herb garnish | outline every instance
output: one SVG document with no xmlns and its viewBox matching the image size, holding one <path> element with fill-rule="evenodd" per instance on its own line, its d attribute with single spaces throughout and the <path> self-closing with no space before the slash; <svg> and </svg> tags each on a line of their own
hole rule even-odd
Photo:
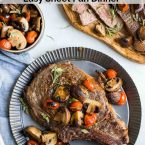
<svg viewBox="0 0 145 145">
<path fill-rule="evenodd" d="M 49 123 L 49 116 L 47 114 L 43 113 L 41 113 L 41 115 L 43 118 L 44 119 L 48 122 L 46 123 Z"/>
<path fill-rule="evenodd" d="M 112 15 L 112 19 L 114 19 L 116 16 L 116 8 L 110 8 L 110 14 Z"/>
<path fill-rule="evenodd" d="M 133 18 L 137 23 L 138 21 L 140 25 L 144 26 L 145 24 L 145 18 L 144 20 L 141 16 L 140 18 L 138 13 L 137 13 L 132 15 Z"/>
<path fill-rule="evenodd" d="M 81 131 L 85 134 L 89 133 L 89 131 L 85 129 L 81 129 Z"/>
<path fill-rule="evenodd" d="M 63 71 L 63 69 L 61 68 L 55 67 L 51 70 L 52 76 L 52 82 L 53 84 L 57 82 L 58 78 L 62 75 Z"/>
<path fill-rule="evenodd" d="M 21 97 L 20 96 L 19 100 L 25 113 L 28 114 L 29 114 L 29 110 L 28 107 L 25 102 L 23 98 Z"/>
<path fill-rule="evenodd" d="M 116 25 L 114 28 L 108 27 L 106 25 L 105 29 L 106 27 L 106 31 L 109 36 L 110 37 L 111 37 L 115 34 L 120 30 L 120 25 Z"/>
</svg>

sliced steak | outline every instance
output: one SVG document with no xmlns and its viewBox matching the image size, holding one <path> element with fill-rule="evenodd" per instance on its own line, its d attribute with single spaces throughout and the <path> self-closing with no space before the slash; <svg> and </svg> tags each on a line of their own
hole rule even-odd
<svg viewBox="0 0 145 145">
<path fill-rule="evenodd" d="M 94 13 L 88 6 L 89 5 L 83 4 L 73 4 L 72 9 L 74 11 L 78 13 L 80 18 L 80 20 L 82 24 L 83 26 L 84 24 L 84 26 L 89 24 L 97 20 L 97 19 Z"/>
<path fill-rule="evenodd" d="M 108 103 L 104 91 L 97 81 L 92 77 L 87 74 L 69 62 L 64 62 L 66 63 L 62 63 L 52 64 L 46 67 L 39 71 L 35 77 L 27 88 L 25 92 L 25 96 L 32 116 L 35 120 L 43 126 L 50 129 L 58 134 L 59 139 L 60 139 L 64 142 L 69 142 L 72 140 L 93 140 L 100 143 L 108 145 L 120 145 L 127 144 L 129 141 L 128 133 L 128 129 L 123 121 L 122 121 L 116 117 L 116 113 Z M 50 109 L 52 110 L 47 111 L 43 108 L 43 104 L 44 100 L 49 99 L 53 99 L 55 89 L 59 86 L 56 85 L 68 85 L 70 92 L 70 99 L 74 97 L 74 95 L 72 95 L 72 91 L 71 87 L 74 86 L 78 86 L 82 85 L 82 82 L 87 79 L 91 79 L 95 82 L 94 91 L 92 92 L 88 90 L 87 89 L 86 97 L 84 94 L 80 95 L 79 94 L 75 96 L 75 99 L 77 99 L 81 101 L 82 102 L 87 99 L 94 101 L 98 101 L 101 105 L 101 107 L 97 113 L 97 122 L 94 126 L 87 128 L 83 125 L 80 128 L 73 125 L 71 123 L 67 124 L 60 123 L 56 121 L 54 121 L 54 117 L 57 112 L 59 112 L 60 111 Z M 53 77 L 52 76 L 52 70 L 57 67 L 63 69 L 63 73 L 62 74 L 58 79 L 58 80 L 57 84 L 53 84 L 52 81 Z M 49 123 L 42 115 L 42 113 L 45 113 L 49 119 Z M 69 110 L 68 106 L 68 103 L 69 102 L 65 103 L 59 104 L 63 106 L 66 106 Z M 87 129 L 87 133 L 83 132 L 81 128 Z"/>
<path fill-rule="evenodd" d="M 113 28 L 117 25 L 120 26 L 120 30 L 123 26 L 123 22 L 117 15 L 114 19 L 113 16 L 111 14 L 110 10 L 110 6 L 106 4 L 99 4 L 95 3 L 91 3 L 89 4 L 92 9 L 94 10 L 97 15 L 97 17 L 98 15 L 100 19 L 109 27 Z"/>
</svg>

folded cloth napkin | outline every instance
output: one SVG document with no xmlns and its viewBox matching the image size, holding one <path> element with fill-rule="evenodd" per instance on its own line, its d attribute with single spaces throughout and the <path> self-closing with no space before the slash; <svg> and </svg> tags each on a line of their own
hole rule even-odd
<svg viewBox="0 0 145 145">
<path fill-rule="evenodd" d="M 4 51 L 0 50 L 0 134 L 2 137 L 4 141 L 5 145 L 16 145 L 16 144 L 12 136 L 9 124 L 8 113 L 10 97 L 15 83 L 21 73 L 27 65 L 28 64 L 32 62 L 33 60 L 29 55 L 28 53 L 16 54 L 9 53 Z"/>
</svg>

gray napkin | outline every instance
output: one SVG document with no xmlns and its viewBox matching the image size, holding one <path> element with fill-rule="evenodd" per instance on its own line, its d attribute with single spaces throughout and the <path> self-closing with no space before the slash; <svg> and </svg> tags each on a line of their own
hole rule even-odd
<svg viewBox="0 0 145 145">
<path fill-rule="evenodd" d="M 13 87 L 16 82 L 16 81 L 21 73 L 27 65 L 28 64 L 32 62 L 33 60 L 29 55 L 28 53 L 16 54 L 9 53 L 4 51 L 0 50 L 0 133 L 4 141 L 5 145 L 14 145 L 16 144 L 12 136 L 9 124 L 8 114 L 9 102 Z"/>
</svg>

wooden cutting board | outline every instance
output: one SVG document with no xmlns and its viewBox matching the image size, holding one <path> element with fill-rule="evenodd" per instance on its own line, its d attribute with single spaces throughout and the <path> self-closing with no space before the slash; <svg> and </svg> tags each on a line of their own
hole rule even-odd
<svg viewBox="0 0 145 145">
<path fill-rule="evenodd" d="M 120 36 L 125 36 L 125 30 L 121 32 L 119 32 L 112 37 L 107 36 L 103 37 L 98 36 L 94 29 L 95 29 L 95 26 L 97 22 L 92 23 L 86 26 L 82 26 L 80 21 L 79 16 L 77 13 L 72 11 L 71 8 L 71 4 L 65 4 L 64 3 L 63 8 L 66 14 L 69 19 L 70 23 L 76 28 L 91 36 L 95 37 L 96 39 L 100 40 L 110 46 L 116 51 L 125 57 L 136 62 L 140 63 L 145 64 L 145 55 L 140 53 L 136 51 L 132 48 L 131 47 L 127 48 L 124 48 L 119 45 L 116 41 L 116 39 L 122 37 Z"/>
</svg>

